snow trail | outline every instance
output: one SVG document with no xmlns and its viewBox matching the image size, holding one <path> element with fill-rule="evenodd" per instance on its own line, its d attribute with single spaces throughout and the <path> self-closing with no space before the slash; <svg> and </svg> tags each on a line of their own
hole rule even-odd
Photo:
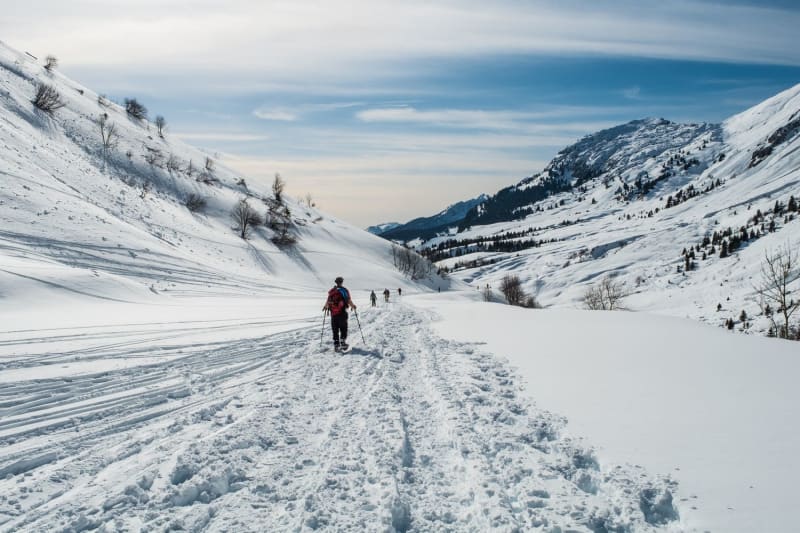
<svg viewBox="0 0 800 533">
<path fill-rule="evenodd" d="M 0 531 L 84 530 L 117 531 L 161 530 L 222 531 L 520 531 L 560 527 L 583 531 L 647 531 L 665 524 L 677 530 L 669 480 L 654 480 L 635 468 L 601 469 L 592 451 L 565 433 L 565 419 L 536 408 L 520 395 L 520 383 L 505 362 L 473 345 L 442 340 L 429 327 L 434 314 L 398 302 L 360 313 L 368 346 L 363 346 L 353 316 L 350 339 L 355 345 L 351 353 L 319 352 L 319 325 L 259 337 L 253 334 L 253 324 L 242 324 L 242 338 L 231 342 L 192 342 L 192 323 L 175 322 L 175 336 L 154 325 L 123 328 L 117 341 L 111 331 L 95 332 L 92 359 L 134 358 L 145 344 L 148 363 L 91 374 L 4 383 L 0 395 Z M 35 363 L 69 363 L 75 353 L 41 355 Z M 235 323 L 215 326 L 235 330 Z M 63 330 L 49 333 L 64 338 Z"/>
</svg>

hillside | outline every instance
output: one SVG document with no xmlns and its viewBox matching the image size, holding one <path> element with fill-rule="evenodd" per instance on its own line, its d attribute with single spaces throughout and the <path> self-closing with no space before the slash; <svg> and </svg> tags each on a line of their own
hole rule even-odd
<svg viewBox="0 0 800 533">
<path fill-rule="evenodd" d="M 0 250 L 0 295 L 6 303 L 22 304 L 41 292 L 53 295 L 145 302 L 160 298 L 237 293 L 247 295 L 328 288 L 336 275 L 358 272 L 358 278 L 349 280 L 354 291 L 401 286 L 422 287 L 408 281 L 393 267 L 389 243 L 288 197 L 276 204 L 268 184 L 258 185 L 229 169 L 213 154 L 202 152 L 171 137 L 168 127 L 162 137 L 153 122 L 132 118 L 125 108 L 59 74 L 47 71 L 29 56 L 0 44 Z M 254 226 L 247 240 L 242 239 L 230 212 L 243 198 L 260 216 L 272 218 L 272 225 Z M 57 91 L 62 106 L 49 113 L 36 108 L 32 102 L 41 83 Z M 294 244 L 275 244 L 284 229 Z M 114 127 L 111 141 L 104 148 L 101 120 L 106 134 Z"/>
<path fill-rule="evenodd" d="M 469 211 L 459 223 L 459 229 L 496 222 L 521 219 L 542 207 L 534 205 L 557 193 L 573 191 L 586 192 L 585 184 L 600 179 L 606 188 L 614 187 L 620 199 L 628 199 L 650 194 L 660 184 L 675 176 L 689 176 L 698 174 L 708 166 L 708 160 L 712 158 L 720 135 L 719 126 L 704 124 L 676 124 L 663 119 L 648 119 L 635 121 L 589 135 L 559 153 L 540 174 L 525 179 L 516 185 L 502 190 Z M 694 156 L 686 157 L 694 151 Z"/>
<path fill-rule="evenodd" d="M 800 84 L 720 124 L 677 124 L 659 118 L 636 121 L 590 135 L 561 151 L 542 172 L 498 192 L 470 210 L 464 219 L 432 239 L 420 234 L 414 243 L 441 266 L 450 269 L 453 277 L 479 287 L 499 288 L 500 280 L 508 273 L 520 275 L 524 288 L 546 306 L 579 307 L 586 288 L 606 276 L 613 276 L 633 293 L 627 301 L 628 308 L 696 318 L 718 326 L 732 318 L 738 328 L 765 333 L 769 327 L 752 290 L 765 254 L 787 245 L 800 249 L 798 200 L 800 196 Z M 750 318 L 739 321 L 742 310 Z"/>
</svg>

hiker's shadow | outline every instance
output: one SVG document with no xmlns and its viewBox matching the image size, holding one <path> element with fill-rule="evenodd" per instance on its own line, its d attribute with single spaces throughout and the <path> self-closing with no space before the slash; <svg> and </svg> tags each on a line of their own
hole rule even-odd
<svg viewBox="0 0 800 533">
<path fill-rule="evenodd" d="M 350 351 L 351 354 L 356 355 L 367 357 L 372 357 L 380 359 L 383 358 L 378 350 L 361 348 L 353 347 Z"/>
</svg>

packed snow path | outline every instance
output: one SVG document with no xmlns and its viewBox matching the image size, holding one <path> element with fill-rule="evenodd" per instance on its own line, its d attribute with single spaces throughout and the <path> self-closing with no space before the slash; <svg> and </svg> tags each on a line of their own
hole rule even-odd
<svg viewBox="0 0 800 533">
<path fill-rule="evenodd" d="M 211 531 L 514 531 L 570 529 L 580 531 L 643 531 L 679 528 L 668 481 L 654 479 L 635 467 L 600 468 L 592 451 L 565 434 L 563 418 L 540 410 L 518 395 L 521 385 L 506 363 L 476 346 L 446 341 L 432 334 L 430 313 L 395 303 L 375 309 L 363 309 L 360 316 L 368 344 L 362 344 L 355 320 L 351 317 L 352 352 L 342 355 L 332 352 L 326 327 L 324 352 L 319 352 L 320 329 L 306 327 L 264 337 L 252 335 L 254 323 L 177 323 L 168 332 L 149 324 L 118 330 L 12 332 L 0 335 L 0 344 L 88 341 L 92 359 L 120 361 L 119 368 L 97 373 L 47 379 L 12 381 L 16 365 L 66 365 L 75 358 L 69 351 L 4 362 L 11 381 L 0 386 L 0 531 L 159 531 L 170 530 Z M 192 342 L 192 333 L 217 328 L 244 332 L 237 342 Z M 130 361 L 146 356 L 145 365 Z"/>
</svg>

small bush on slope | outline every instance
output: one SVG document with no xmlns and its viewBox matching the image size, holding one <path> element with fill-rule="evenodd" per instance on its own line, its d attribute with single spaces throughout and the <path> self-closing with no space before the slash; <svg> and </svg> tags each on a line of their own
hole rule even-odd
<svg viewBox="0 0 800 533">
<path fill-rule="evenodd" d="M 38 83 L 36 93 L 32 102 L 35 107 L 45 112 L 50 113 L 64 106 L 65 104 L 61 99 L 60 93 L 53 87 L 47 84 Z"/>
</svg>

